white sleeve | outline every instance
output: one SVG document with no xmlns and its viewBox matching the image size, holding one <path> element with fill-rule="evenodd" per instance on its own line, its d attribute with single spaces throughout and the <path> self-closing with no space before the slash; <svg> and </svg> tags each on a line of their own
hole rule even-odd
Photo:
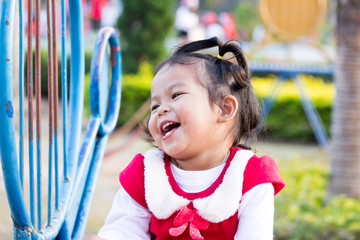
<svg viewBox="0 0 360 240">
<path fill-rule="evenodd" d="M 243 195 L 239 208 L 238 213 L 239 222 L 236 234 L 234 238 L 236 240 L 240 239 L 243 240 L 268 240 L 273 239 L 274 208 L 274 189 L 272 183 L 265 183 L 256 186 Z"/>
<path fill-rule="evenodd" d="M 104 240 L 133 239 L 131 240 L 145 240 L 151 238 L 149 231 L 149 227 L 151 218 L 151 213 L 147 209 L 143 207 L 134 200 L 131 197 L 122 187 L 116 195 L 114 199 L 112 207 L 105 221 L 105 224 L 101 228 L 98 233 L 98 237 Z"/>
</svg>

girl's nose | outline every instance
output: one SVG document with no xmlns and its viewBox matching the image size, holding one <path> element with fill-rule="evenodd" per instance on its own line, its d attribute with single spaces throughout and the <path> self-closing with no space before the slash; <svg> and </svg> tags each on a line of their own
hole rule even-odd
<svg viewBox="0 0 360 240">
<path fill-rule="evenodd" d="M 169 105 L 168 104 L 164 104 L 160 106 L 158 110 L 158 114 L 161 115 L 162 115 L 170 111 Z"/>
</svg>

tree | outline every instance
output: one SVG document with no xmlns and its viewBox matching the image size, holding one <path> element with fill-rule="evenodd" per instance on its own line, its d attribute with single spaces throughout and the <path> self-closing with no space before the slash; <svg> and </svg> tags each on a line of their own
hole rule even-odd
<svg viewBox="0 0 360 240">
<path fill-rule="evenodd" d="M 345 194 L 351 197 L 356 197 L 360 196 L 360 102 L 360 1 L 356 0 L 337 0 L 337 24 L 336 28 L 337 42 L 337 60 L 335 76 L 336 92 L 336 96 L 333 109 L 332 124 L 332 136 L 331 169 L 328 192 L 329 197 L 340 194 Z"/>
<path fill-rule="evenodd" d="M 166 55 L 165 41 L 168 34 L 174 24 L 174 18 L 175 8 L 173 0 L 157 0 L 159 1 L 149 0 L 138 1 L 130 0 L 123 0 L 123 14 L 119 17 L 117 26 L 119 27 L 122 47 L 123 61 L 124 72 L 131 73 L 136 73 L 140 62 L 149 61 L 153 65 L 159 63 Z"/>
<path fill-rule="evenodd" d="M 244 32 L 244 33 L 247 38 L 242 40 L 251 40 L 251 35 L 253 31 L 256 26 L 257 25 L 262 23 L 259 14 L 258 5 L 259 5 L 258 1 L 248 0 L 244 0 L 237 4 L 237 5 L 234 11 L 234 15 L 236 19 L 236 23 L 240 31 Z"/>
</svg>

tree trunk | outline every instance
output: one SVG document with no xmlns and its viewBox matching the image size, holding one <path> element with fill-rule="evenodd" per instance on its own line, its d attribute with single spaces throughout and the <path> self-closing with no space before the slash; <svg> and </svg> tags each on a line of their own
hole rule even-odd
<svg viewBox="0 0 360 240">
<path fill-rule="evenodd" d="M 333 146 L 331 154 L 331 169 L 328 192 L 329 197 L 342 194 L 355 198 L 360 196 L 360 98 L 360 0 L 337 0 L 337 25 L 336 29 L 337 43 L 337 59 L 335 76 L 336 96 L 333 109 L 332 122 L 332 141 Z"/>
</svg>

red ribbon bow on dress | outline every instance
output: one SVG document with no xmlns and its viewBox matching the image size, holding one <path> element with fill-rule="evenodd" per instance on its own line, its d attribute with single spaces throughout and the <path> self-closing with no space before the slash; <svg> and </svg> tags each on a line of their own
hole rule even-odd
<svg viewBox="0 0 360 240">
<path fill-rule="evenodd" d="M 209 221 L 208 221 L 204 219 L 198 214 L 196 209 L 191 209 L 186 206 L 184 206 L 177 215 L 174 220 L 174 224 L 175 226 L 174 228 L 170 228 L 169 231 L 170 235 L 175 237 L 181 235 L 186 229 L 189 223 L 190 227 L 189 231 L 191 238 L 195 240 L 202 240 L 204 239 L 199 230 L 203 230 L 207 229 L 209 225 Z"/>
</svg>

